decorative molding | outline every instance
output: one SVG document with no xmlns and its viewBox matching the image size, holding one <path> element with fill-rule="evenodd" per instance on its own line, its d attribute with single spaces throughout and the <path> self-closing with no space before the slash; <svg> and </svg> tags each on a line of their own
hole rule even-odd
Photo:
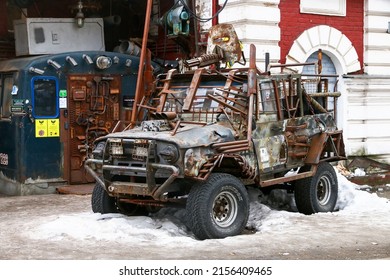
<svg viewBox="0 0 390 280">
<path fill-rule="evenodd" d="M 343 72 L 342 74 L 352 73 L 361 69 L 358 55 L 356 50 L 352 43 L 345 34 L 334 28 L 326 25 L 319 25 L 306 30 L 295 40 L 289 52 L 286 57 L 286 63 L 304 63 L 311 54 L 321 49 L 327 53 L 330 56 L 338 60 L 342 69 L 338 70 Z M 300 72 L 301 68 L 299 67 L 295 69 Z"/>
</svg>

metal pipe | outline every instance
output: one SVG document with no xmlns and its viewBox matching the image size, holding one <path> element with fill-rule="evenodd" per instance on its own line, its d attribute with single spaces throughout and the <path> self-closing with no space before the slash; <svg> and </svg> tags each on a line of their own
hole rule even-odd
<svg viewBox="0 0 390 280">
<path fill-rule="evenodd" d="M 53 67 L 57 70 L 59 70 L 61 67 L 61 65 L 57 62 L 53 60 L 49 59 L 47 60 L 47 64 L 51 65 Z"/>
<path fill-rule="evenodd" d="M 137 79 L 136 90 L 135 94 L 133 107 L 132 114 L 130 122 L 132 127 L 134 126 L 137 119 L 137 105 L 140 100 L 141 100 L 141 96 L 143 87 L 143 76 L 144 64 L 146 53 L 147 46 L 148 36 L 150 25 L 150 20 L 153 3 L 153 0 L 148 0 L 147 2 L 147 6 L 145 16 L 145 21 L 143 37 L 139 66 Z"/>
<path fill-rule="evenodd" d="M 302 73 L 301 76 L 314 77 L 336 77 L 336 78 L 340 76 L 341 75 L 333 74 L 308 74 Z"/>
<path fill-rule="evenodd" d="M 239 141 L 225 142 L 212 144 L 212 147 L 215 148 L 222 147 L 226 147 L 238 144 L 246 144 L 249 142 L 246 140 L 237 140 Z"/>
<path fill-rule="evenodd" d="M 212 14 L 211 16 L 215 15 L 218 11 L 218 2 L 220 1 L 216 0 L 212 0 Z M 218 23 L 218 17 L 213 17 L 212 20 L 212 26 L 217 25 Z"/>
<path fill-rule="evenodd" d="M 98 164 L 103 165 L 103 160 L 91 159 L 87 159 L 84 165 L 85 170 L 95 179 L 97 183 L 101 185 L 104 189 L 106 189 L 104 181 L 100 178 L 97 174 L 89 165 L 90 164 Z"/>
<path fill-rule="evenodd" d="M 341 93 L 339 92 L 324 92 L 322 93 L 313 93 L 309 94 L 311 98 L 312 97 L 340 97 L 341 95 Z"/>
<path fill-rule="evenodd" d="M 253 119 L 253 118 L 254 96 L 257 92 L 257 80 L 256 73 L 257 75 L 256 58 L 256 48 L 254 44 L 250 44 L 250 60 L 248 74 L 248 94 L 249 98 L 248 107 L 248 113 L 247 117 L 248 121 L 247 130 L 247 139 L 250 143 L 251 139 Z"/>
<path fill-rule="evenodd" d="M 197 58 L 200 54 L 199 47 L 199 33 L 198 33 L 200 29 L 197 25 L 198 22 L 196 18 L 194 18 L 193 21 L 194 34 L 195 44 L 195 55 Z M 192 8 L 194 12 L 196 9 L 195 1 L 192 1 Z"/>
<path fill-rule="evenodd" d="M 302 87 L 301 82 L 301 78 L 297 78 L 296 87 L 297 87 L 296 91 L 297 90 L 299 102 L 300 116 L 304 116 L 303 100 Z"/>
<path fill-rule="evenodd" d="M 306 63 L 300 63 L 284 64 L 271 64 L 270 63 L 269 68 L 281 67 L 284 68 L 282 67 L 298 66 L 315 65 L 318 63 L 316 62 L 308 62 Z"/>
<path fill-rule="evenodd" d="M 141 49 L 133 42 L 129 41 L 122 41 L 120 45 L 119 46 L 119 52 L 122 53 L 128 54 L 136 56 L 139 56 L 140 54 Z"/>
<path fill-rule="evenodd" d="M 271 53 L 267 52 L 265 54 L 265 69 L 268 69 L 268 67 L 270 63 L 270 54 Z"/>
</svg>

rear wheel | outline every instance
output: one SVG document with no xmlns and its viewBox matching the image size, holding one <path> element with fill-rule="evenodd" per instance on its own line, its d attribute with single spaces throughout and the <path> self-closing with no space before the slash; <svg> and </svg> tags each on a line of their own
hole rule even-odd
<svg viewBox="0 0 390 280">
<path fill-rule="evenodd" d="M 202 240 L 212 238 L 224 238 L 228 236 L 233 236 L 241 233 L 244 229 L 248 220 L 249 210 L 249 200 L 247 190 L 240 180 L 229 174 L 218 173 L 211 174 L 207 181 L 199 184 L 192 188 L 188 197 L 186 208 L 188 225 L 197 238 Z"/>
<path fill-rule="evenodd" d="M 328 162 L 323 162 L 318 165 L 317 171 L 314 176 L 296 181 L 294 185 L 295 185 L 294 193 L 296 205 L 299 212 L 306 214 L 311 214 L 319 212 L 330 212 L 334 210 L 337 201 L 338 191 L 338 187 L 337 176 L 333 167 Z"/>
</svg>

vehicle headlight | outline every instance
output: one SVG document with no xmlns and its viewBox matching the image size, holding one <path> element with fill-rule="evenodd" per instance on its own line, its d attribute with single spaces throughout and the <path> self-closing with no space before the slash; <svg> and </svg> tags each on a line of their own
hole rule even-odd
<svg viewBox="0 0 390 280">
<path fill-rule="evenodd" d="M 109 142 L 110 154 L 113 155 L 123 155 L 123 149 L 122 140 L 120 139 L 110 139 Z"/>
<path fill-rule="evenodd" d="M 105 142 L 99 142 L 95 147 L 93 151 L 92 152 L 94 158 L 97 159 L 101 159 L 103 156 L 103 154 L 105 146 Z"/>
<path fill-rule="evenodd" d="M 178 159 L 179 155 L 179 153 L 177 149 L 176 146 L 170 144 L 168 145 L 167 145 L 159 151 L 159 155 L 167 162 L 173 164 L 171 163 L 175 163 Z"/>
</svg>

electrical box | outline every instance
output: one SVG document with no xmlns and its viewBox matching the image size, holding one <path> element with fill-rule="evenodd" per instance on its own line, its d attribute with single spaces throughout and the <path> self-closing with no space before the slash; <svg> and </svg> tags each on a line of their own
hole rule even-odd
<svg viewBox="0 0 390 280">
<path fill-rule="evenodd" d="M 104 36 L 104 24 L 102 18 L 85 18 L 82 27 L 78 27 L 76 18 L 27 18 L 14 21 L 15 45 L 16 56 L 36 55 L 45 54 L 53 54 L 74 51 L 105 51 Z"/>
</svg>

